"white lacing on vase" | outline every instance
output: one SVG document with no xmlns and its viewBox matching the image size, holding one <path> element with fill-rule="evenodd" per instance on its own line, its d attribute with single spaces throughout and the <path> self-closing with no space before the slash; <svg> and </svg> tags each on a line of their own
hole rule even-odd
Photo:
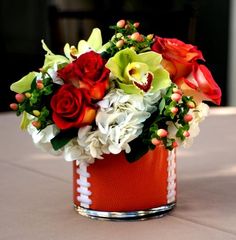
<svg viewBox="0 0 236 240">
<path fill-rule="evenodd" d="M 88 177 L 89 179 L 90 175 L 87 171 L 88 164 L 82 162 L 81 164 L 80 162 L 77 168 L 77 173 L 79 176 L 79 177 L 76 181 L 78 186 L 77 188 L 77 192 L 81 195 L 77 196 L 77 200 L 80 202 L 80 206 L 87 208 L 89 208 L 89 204 L 90 206 L 92 203 L 91 199 L 88 197 L 91 195 L 91 191 L 88 188 L 90 187 L 90 183 L 88 181 Z"/>
<path fill-rule="evenodd" d="M 171 150 L 173 151 L 169 151 L 167 160 L 168 162 L 168 166 L 167 170 L 168 172 L 168 176 L 167 183 L 168 181 L 167 188 L 167 203 L 170 203 L 175 202 L 176 196 L 176 171 L 175 150 Z"/>
</svg>

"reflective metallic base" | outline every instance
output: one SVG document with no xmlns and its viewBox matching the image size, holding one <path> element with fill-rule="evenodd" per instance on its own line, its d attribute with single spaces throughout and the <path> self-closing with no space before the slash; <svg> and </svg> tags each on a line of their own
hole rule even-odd
<svg viewBox="0 0 236 240">
<path fill-rule="evenodd" d="M 124 212 L 113 212 L 101 211 L 93 210 L 74 205 L 75 210 L 81 215 L 92 218 L 92 219 L 109 220 L 113 221 L 132 220 L 144 220 L 152 218 L 158 218 L 162 217 L 172 210 L 173 210 L 176 204 L 177 203 L 172 203 L 166 205 L 151 209 L 138 211 Z"/>
</svg>

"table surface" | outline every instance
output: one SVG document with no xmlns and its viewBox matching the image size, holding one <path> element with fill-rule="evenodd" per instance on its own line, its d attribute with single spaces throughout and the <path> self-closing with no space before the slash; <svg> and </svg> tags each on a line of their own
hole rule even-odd
<svg viewBox="0 0 236 240">
<path fill-rule="evenodd" d="M 52 156 L 35 148 L 29 135 L 19 129 L 20 118 L 16 117 L 14 113 L 0 113 L 1 144 L 0 169 L 0 240 L 43 240 L 88 240 L 111 239 L 115 240 L 164 239 L 206 239 L 223 240 L 236 239 L 236 158 L 235 154 L 236 144 L 236 108 L 230 107 L 211 108 L 211 113 L 200 125 L 201 132 L 194 140 L 193 145 L 189 148 L 180 148 L 177 153 L 177 207 L 167 215 L 161 218 L 143 221 L 119 222 L 93 220 L 79 215 L 73 210 L 72 201 L 72 164 L 59 157 Z"/>
</svg>

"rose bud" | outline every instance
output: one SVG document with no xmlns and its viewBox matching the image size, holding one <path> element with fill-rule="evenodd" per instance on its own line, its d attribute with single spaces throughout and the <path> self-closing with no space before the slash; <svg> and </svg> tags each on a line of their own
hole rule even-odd
<svg viewBox="0 0 236 240">
<path fill-rule="evenodd" d="M 193 117 L 191 114 L 186 114 L 184 117 L 184 121 L 187 122 L 188 122 L 192 121 Z"/>
<path fill-rule="evenodd" d="M 172 101 L 180 102 L 179 101 L 181 100 L 182 96 L 178 93 L 173 93 L 171 96 Z"/>
<path fill-rule="evenodd" d="M 10 106 L 11 109 L 15 111 L 18 110 L 18 104 L 16 103 L 11 103 Z"/>
<path fill-rule="evenodd" d="M 183 134 L 184 137 L 189 137 L 190 135 L 191 134 L 187 131 L 184 131 Z"/>
<path fill-rule="evenodd" d="M 25 99 L 25 95 L 20 93 L 19 93 L 15 95 L 15 98 L 19 104 L 20 103 L 23 102 Z"/>
<path fill-rule="evenodd" d="M 157 135 L 162 138 L 167 136 L 168 134 L 168 132 L 164 129 L 161 129 L 157 130 Z"/>
<path fill-rule="evenodd" d="M 117 27 L 122 28 L 125 26 L 126 22 L 126 21 L 122 19 L 123 20 L 119 20 L 116 25 Z"/>
<path fill-rule="evenodd" d="M 35 128 L 39 129 L 41 127 L 41 123 L 38 121 L 33 121 L 32 124 Z"/>
<path fill-rule="evenodd" d="M 153 145 L 160 145 L 161 141 L 156 138 L 153 138 L 151 141 Z"/>
<path fill-rule="evenodd" d="M 170 113 L 176 114 L 177 113 L 179 109 L 176 107 L 172 107 L 170 111 L 172 112 Z"/>
</svg>

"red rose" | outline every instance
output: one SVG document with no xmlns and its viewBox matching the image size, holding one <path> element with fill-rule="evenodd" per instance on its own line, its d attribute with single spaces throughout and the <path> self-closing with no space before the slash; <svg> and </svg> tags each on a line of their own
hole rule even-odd
<svg viewBox="0 0 236 240">
<path fill-rule="evenodd" d="M 181 78 L 176 82 L 183 91 L 185 95 L 189 95 L 193 96 L 196 102 L 200 102 L 204 100 L 210 101 L 218 105 L 220 105 L 221 99 L 221 90 L 213 78 L 211 73 L 206 66 L 195 63 L 193 66 L 192 71 L 186 78 Z"/>
<path fill-rule="evenodd" d="M 93 51 L 85 53 L 81 55 L 74 61 L 58 71 L 58 76 L 63 79 L 65 83 L 71 83 L 79 88 L 85 88 L 89 90 L 90 94 L 93 99 L 98 100 L 102 99 L 109 85 L 109 70 L 105 66 L 104 60 L 101 55 Z"/>
<path fill-rule="evenodd" d="M 54 95 L 51 100 L 51 107 L 53 111 L 52 118 L 55 123 L 59 128 L 63 130 L 71 128 L 78 128 L 92 123 L 95 118 L 96 112 L 96 107 L 91 104 L 91 98 L 88 90 L 81 88 L 77 88 L 71 84 L 64 84 Z"/>
<path fill-rule="evenodd" d="M 192 67 L 192 65 L 195 61 L 199 59 L 204 60 L 202 53 L 197 48 L 197 47 L 190 44 L 186 44 L 183 42 L 177 39 L 155 37 L 155 40 L 153 45 L 152 46 L 152 50 L 158 53 L 162 54 L 163 60 L 162 59 L 162 64 L 164 67 L 170 74 L 171 79 L 174 81 L 180 77 L 184 77 L 188 75 L 191 71 Z"/>
</svg>

